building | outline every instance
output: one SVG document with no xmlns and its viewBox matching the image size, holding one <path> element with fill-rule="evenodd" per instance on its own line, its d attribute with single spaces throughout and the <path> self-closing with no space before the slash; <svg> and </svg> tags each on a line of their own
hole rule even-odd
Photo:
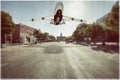
<svg viewBox="0 0 120 80">
<path fill-rule="evenodd" d="M 33 34 L 35 29 L 26 25 L 22 24 L 16 24 L 14 33 L 12 35 L 12 43 L 21 43 L 25 44 L 30 43 L 35 43 L 36 41 L 36 39 Z"/>
<path fill-rule="evenodd" d="M 104 25 L 104 19 L 109 15 L 107 14 L 102 17 L 96 20 L 96 23 L 98 23 L 102 25 Z"/>
<path fill-rule="evenodd" d="M 61 32 L 59 37 L 58 35 L 57 37 L 57 41 L 65 41 L 66 39 L 66 37 L 61 35 L 63 34 Z"/>
<path fill-rule="evenodd" d="M 5 35 L 1 35 L 1 44 L 8 44 L 12 43 L 12 34 L 3 34 Z"/>
</svg>

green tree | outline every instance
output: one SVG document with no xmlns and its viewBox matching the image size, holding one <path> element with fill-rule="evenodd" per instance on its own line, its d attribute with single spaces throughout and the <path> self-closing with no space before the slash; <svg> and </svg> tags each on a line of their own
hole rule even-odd
<svg viewBox="0 0 120 80">
<path fill-rule="evenodd" d="M 86 36 L 87 31 L 86 33 L 86 28 L 82 28 L 80 29 L 78 34 L 82 42 L 83 40 L 84 42 L 84 38 L 88 36 Z"/>
<path fill-rule="evenodd" d="M 83 23 L 84 24 L 79 24 L 75 31 L 73 32 L 72 37 L 74 37 L 74 40 L 78 42 L 80 41 L 84 41 L 83 40 L 86 35 L 85 34 L 85 29 L 87 26 L 87 24 Z"/>
<path fill-rule="evenodd" d="M 47 36 L 49 37 L 49 41 L 55 41 L 56 40 L 55 36 L 51 35 Z"/>
<path fill-rule="evenodd" d="M 39 40 L 40 41 L 41 36 L 41 32 L 39 30 L 35 29 L 33 34 L 36 38 L 38 43 Z"/>
<path fill-rule="evenodd" d="M 74 38 L 73 36 L 69 36 L 66 38 L 66 42 L 72 42 Z"/>
<path fill-rule="evenodd" d="M 107 26 L 107 36 L 109 40 L 112 41 L 112 40 L 115 41 L 118 43 L 119 41 L 119 1 L 117 1 L 115 5 L 112 7 L 111 11 L 108 15 L 104 20 L 104 22 Z M 110 39 L 111 39 L 111 40 L 110 40 Z"/>
<path fill-rule="evenodd" d="M 1 11 L 1 34 L 2 42 L 3 44 L 5 34 L 12 34 L 15 28 L 15 25 L 12 19 L 12 16 L 7 13 L 3 11 Z"/>
<path fill-rule="evenodd" d="M 50 34 L 46 32 L 44 33 L 41 32 L 40 29 L 36 30 L 38 29 L 34 30 L 34 35 L 37 39 L 37 43 L 39 40 L 40 42 L 51 41 L 55 41 L 55 37 L 52 35 L 48 35 Z"/>
<path fill-rule="evenodd" d="M 78 32 L 79 34 L 79 30 L 77 29 L 73 32 L 72 36 L 74 37 L 74 40 L 78 42 L 80 40 L 79 36 Z"/>
<path fill-rule="evenodd" d="M 35 28 L 33 35 L 37 38 L 38 38 L 40 33 L 38 29 L 37 31 Z"/>
<path fill-rule="evenodd" d="M 88 26 L 86 29 L 87 36 L 91 38 L 94 43 L 95 45 L 96 43 L 96 38 L 100 36 L 102 32 L 103 34 L 104 31 L 101 25 L 97 24 L 98 23 L 94 23 L 89 25 Z"/>
<path fill-rule="evenodd" d="M 47 42 L 49 33 L 46 32 L 41 34 L 42 36 L 41 40 L 45 42 L 46 40 Z"/>
</svg>

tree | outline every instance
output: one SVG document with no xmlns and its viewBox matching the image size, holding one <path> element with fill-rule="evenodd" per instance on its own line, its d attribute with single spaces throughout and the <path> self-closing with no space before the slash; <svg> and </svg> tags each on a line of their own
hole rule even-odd
<svg viewBox="0 0 120 80">
<path fill-rule="evenodd" d="M 96 43 L 96 38 L 101 35 L 101 33 L 105 32 L 104 31 L 101 25 L 97 24 L 98 23 L 94 23 L 89 25 L 88 26 L 86 29 L 87 36 L 91 38 L 93 41 L 95 45 Z"/>
<path fill-rule="evenodd" d="M 81 28 L 79 31 L 78 35 L 79 35 L 81 41 L 84 41 L 84 38 L 87 37 L 86 34 L 88 32 L 85 32 L 86 28 L 85 26 L 85 28 Z"/>
<path fill-rule="evenodd" d="M 39 38 L 40 34 L 39 30 L 35 29 L 33 35 L 37 38 Z"/>
<path fill-rule="evenodd" d="M 72 42 L 74 38 L 73 36 L 69 36 L 66 38 L 66 42 Z"/>
<path fill-rule="evenodd" d="M 46 42 L 44 41 L 48 41 L 47 40 L 49 33 L 46 32 L 41 34 L 42 35 L 42 39 L 41 37 L 42 41 Z"/>
<path fill-rule="evenodd" d="M 48 35 L 50 34 L 46 32 L 42 33 L 39 28 L 38 30 L 36 30 L 38 29 L 34 30 L 34 34 L 33 34 L 37 39 L 37 41 L 45 42 L 46 41 L 55 41 L 56 40 L 54 36 L 52 35 Z"/>
<path fill-rule="evenodd" d="M 7 13 L 3 11 L 1 11 L 1 32 L 2 42 L 2 44 L 5 38 L 5 36 L 4 38 L 5 34 L 12 34 L 15 29 L 15 25 L 12 19 L 12 16 Z"/>
<path fill-rule="evenodd" d="M 55 41 L 56 40 L 55 36 L 51 35 L 47 36 L 49 37 L 49 41 Z"/>
<path fill-rule="evenodd" d="M 106 36 L 106 41 L 111 42 L 119 42 L 119 38 L 118 40 L 119 37 L 119 33 L 118 35 L 115 30 L 114 32 L 113 29 L 109 27 L 108 29 L 108 26 L 105 30 Z"/>
<path fill-rule="evenodd" d="M 78 36 L 79 30 L 77 29 L 73 32 L 72 36 L 74 37 L 74 40 L 78 42 L 80 39 L 79 38 L 79 34 Z"/>
<path fill-rule="evenodd" d="M 41 37 L 40 32 L 39 30 L 35 29 L 33 34 L 37 39 L 37 41 L 39 41 Z"/>
<path fill-rule="evenodd" d="M 87 24 L 83 23 L 84 24 L 79 24 L 75 31 L 73 33 L 72 37 L 74 37 L 74 40 L 78 42 L 80 41 L 84 41 L 83 40 L 85 36 L 85 29 L 87 26 Z"/>
<path fill-rule="evenodd" d="M 104 19 L 104 22 L 107 26 L 108 30 L 107 33 L 108 31 L 107 35 L 110 41 L 113 41 L 112 40 L 115 41 L 118 43 L 119 41 L 119 1 L 117 1 L 115 5 L 112 7 L 111 12 L 107 15 L 109 16 Z M 111 40 L 110 40 L 110 39 L 111 39 Z M 113 39 L 114 39 L 114 40 L 113 40 Z"/>
</svg>

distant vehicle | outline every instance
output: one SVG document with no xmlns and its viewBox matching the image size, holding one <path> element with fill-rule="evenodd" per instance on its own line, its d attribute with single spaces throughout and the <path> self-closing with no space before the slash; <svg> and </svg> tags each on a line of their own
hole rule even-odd
<svg viewBox="0 0 120 80">
<path fill-rule="evenodd" d="M 55 9 L 55 12 L 54 16 L 48 17 L 44 18 L 46 17 L 42 17 L 40 20 L 46 20 L 50 21 L 50 24 L 58 25 L 65 24 L 65 21 L 73 21 L 86 22 L 85 20 L 73 18 L 74 17 L 63 16 L 62 12 L 63 14 L 63 3 L 61 2 L 57 2 Z M 37 21 L 37 19 L 33 19 L 35 18 L 31 19 L 32 22 Z M 38 20 L 39 20 L 39 19 L 38 18 Z"/>
</svg>

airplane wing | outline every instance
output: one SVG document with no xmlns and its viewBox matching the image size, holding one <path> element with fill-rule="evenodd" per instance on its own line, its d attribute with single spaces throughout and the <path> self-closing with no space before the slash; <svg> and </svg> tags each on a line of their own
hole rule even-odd
<svg viewBox="0 0 120 80">
<path fill-rule="evenodd" d="M 74 17 L 63 16 L 62 20 L 60 24 L 65 24 L 65 21 L 77 21 L 83 23 L 87 22 L 85 20 L 73 18 Z M 50 21 L 50 24 L 54 24 L 54 16 L 49 16 L 51 17 L 47 17 L 35 18 L 37 19 L 33 18 L 31 20 L 32 22 L 37 21 Z"/>
<path fill-rule="evenodd" d="M 37 21 L 50 21 L 54 20 L 54 16 L 49 16 L 51 17 L 46 17 L 36 18 L 32 18 L 31 20 L 32 22 Z"/>
<path fill-rule="evenodd" d="M 63 15 L 63 20 L 66 21 L 73 21 L 84 22 L 82 23 L 88 22 L 82 19 L 77 19 L 72 17 L 64 16 Z"/>
</svg>

